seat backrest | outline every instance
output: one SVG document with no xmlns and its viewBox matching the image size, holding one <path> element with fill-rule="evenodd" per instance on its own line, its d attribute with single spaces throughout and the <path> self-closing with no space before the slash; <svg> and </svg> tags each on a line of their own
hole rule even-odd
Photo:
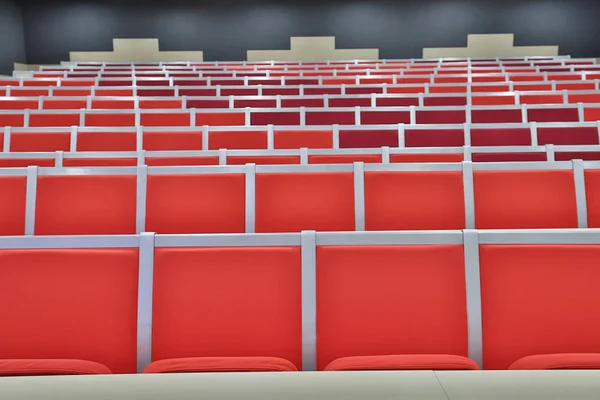
<svg viewBox="0 0 600 400">
<path fill-rule="evenodd" d="M 600 252 L 600 244 L 577 244 L 579 233 L 567 235 L 563 241 L 544 244 L 539 235 L 534 242 L 512 243 L 514 236 L 505 244 L 484 243 L 479 246 L 484 369 L 505 369 L 518 359 L 532 355 L 562 353 L 600 353 L 600 342 L 596 339 L 600 334 L 600 292 L 597 287 L 600 274 L 598 263 Z"/>
<path fill-rule="evenodd" d="M 342 357 L 357 356 L 411 354 L 449 354 L 467 356 L 468 350 L 464 257 L 460 233 L 458 242 L 443 242 L 439 244 L 396 244 L 360 243 L 360 238 L 352 238 L 351 244 L 346 245 L 344 240 L 335 241 L 335 245 L 325 245 L 317 233 L 316 267 L 317 335 L 317 369 L 322 370 L 329 362 Z"/>
<path fill-rule="evenodd" d="M 14 306 L 0 307 L 0 323 L 2 330 L 0 337 L 0 359 L 78 359 L 97 362 L 107 366 L 113 373 L 136 373 L 136 325 L 139 252 L 136 246 L 136 237 L 125 237 L 113 238 L 114 248 L 106 248 L 106 238 L 98 238 L 86 248 L 81 248 L 81 238 L 29 238 L 20 238 L 20 243 L 12 245 L 4 239 L 0 240 L 0 303 Z"/>
<path fill-rule="evenodd" d="M 264 240 L 260 245 L 246 246 L 239 241 L 231 241 L 230 246 L 225 239 L 217 246 L 202 247 L 200 239 L 197 247 L 188 242 L 184 247 L 173 241 L 163 247 L 157 236 L 154 263 L 152 354 L 153 361 L 171 358 L 190 357 L 264 356 L 285 358 L 295 364 L 299 370 L 302 366 L 301 271 L 301 253 L 299 245 L 280 245 L 273 241 Z"/>
<path fill-rule="evenodd" d="M 13 174 L 0 176 L 0 236 L 9 235 L 24 235 L 25 231 L 26 195 L 27 180 L 25 170 L 22 173 L 17 175 Z"/>
</svg>

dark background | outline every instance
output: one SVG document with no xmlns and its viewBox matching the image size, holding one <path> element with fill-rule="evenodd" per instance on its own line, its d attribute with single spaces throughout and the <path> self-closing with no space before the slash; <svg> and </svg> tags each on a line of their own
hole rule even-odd
<svg viewBox="0 0 600 400">
<path fill-rule="evenodd" d="M 12 70 L 12 61 L 22 61 L 31 64 L 48 64 L 68 60 L 70 51 L 112 51 L 112 38 L 159 38 L 161 50 L 203 50 L 205 60 L 245 60 L 247 50 L 288 49 L 290 36 L 335 36 L 337 48 L 380 48 L 380 58 L 421 58 L 423 47 L 465 46 L 468 33 L 515 33 L 515 45 L 559 45 L 561 54 L 577 57 L 600 57 L 600 0 L 360 0 L 289 0 L 285 1 L 245 0 L 192 1 L 178 0 L 105 0 L 101 1 L 45 0 L 0 0 L 0 68 L 0 72 Z M 23 29 L 24 45 L 17 32 L 20 25 Z M 18 9 L 10 5 L 13 1 L 18 3 Z"/>
</svg>

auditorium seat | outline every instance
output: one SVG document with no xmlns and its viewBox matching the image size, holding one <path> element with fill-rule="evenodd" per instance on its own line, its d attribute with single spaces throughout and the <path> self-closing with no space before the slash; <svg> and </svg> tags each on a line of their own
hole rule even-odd
<svg viewBox="0 0 600 400">
<path fill-rule="evenodd" d="M 75 235 L 98 234 L 136 234 L 136 176 L 134 170 L 131 174 L 119 175 L 54 175 L 48 170 L 40 170 L 40 174 L 37 180 L 37 191 L 35 205 L 35 235 Z"/>
<path fill-rule="evenodd" d="M 314 149 L 321 148 L 328 149 L 333 148 L 333 138 L 331 130 L 274 130 L 274 149 L 296 149 L 305 148 Z"/>
<path fill-rule="evenodd" d="M 272 111 L 252 111 L 250 117 L 250 121 L 251 125 L 267 125 L 271 124 L 276 125 L 300 125 L 300 111 L 286 111 L 274 110 Z"/>
<path fill-rule="evenodd" d="M 457 164 L 455 170 L 448 171 L 440 170 L 390 170 L 384 171 L 366 168 L 364 176 L 365 210 L 365 222 L 366 230 L 424 230 L 465 229 L 465 210 L 462 168 Z"/>
<path fill-rule="evenodd" d="M 564 169 L 522 169 L 516 166 L 514 170 L 492 170 L 476 169 L 473 173 L 474 196 L 475 202 L 475 226 L 479 229 L 532 229 L 555 228 L 577 228 L 578 224 L 573 171 L 568 163 Z"/>
<path fill-rule="evenodd" d="M 258 171 L 256 175 L 256 198 L 255 203 L 256 215 L 255 219 L 256 227 L 256 232 L 298 232 L 304 230 L 335 231 L 355 230 L 354 192 L 354 179 L 351 165 L 327 167 L 329 172 L 268 172 L 268 167 L 263 167 L 262 172 Z M 301 167 L 305 170 L 311 171 L 311 168 Z"/>
<path fill-rule="evenodd" d="M 85 126 L 98 127 L 118 127 L 135 126 L 135 112 L 119 113 L 92 112 L 88 111 L 85 115 Z M 67 126 L 74 125 L 72 124 Z"/>
<path fill-rule="evenodd" d="M 355 154 L 316 154 L 308 156 L 308 164 L 347 164 L 356 162 L 373 163 L 381 163 L 382 159 L 381 154 Z"/>
<path fill-rule="evenodd" d="M 269 245 L 265 247 L 244 247 L 233 241 L 229 246 L 226 241 L 223 247 L 200 247 L 196 246 L 176 247 L 161 247 L 158 241 L 154 259 L 154 274 L 152 330 L 152 359 L 155 363 L 148 366 L 146 372 L 264 371 L 276 371 L 302 369 L 301 308 L 301 251 L 298 245 Z"/>
<path fill-rule="evenodd" d="M 528 122 L 579 122 L 579 117 L 577 108 L 528 108 L 527 110 Z"/>
<path fill-rule="evenodd" d="M 593 228 L 600 228 L 600 168 L 596 167 L 596 169 L 586 169 L 584 173 L 587 205 L 588 227 Z M 598 156 L 597 160 L 600 160 Z"/>
<path fill-rule="evenodd" d="M 136 151 L 136 133 L 133 131 L 122 131 L 124 132 L 115 131 L 103 132 L 93 130 L 95 131 L 79 131 L 77 134 L 77 151 Z"/>
<path fill-rule="evenodd" d="M 480 152 L 474 151 L 471 156 L 471 160 L 474 162 L 523 162 L 534 161 L 540 162 L 547 161 L 547 156 L 545 152 Z M 567 159 L 571 160 L 572 158 Z"/>
<path fill-rule="evenodd" d="M 248 130 L 229 131 L 217 130 L 209 130 L 208 149 L 211 150 L 216 150 L 224 148 L 229 149 L 267 149 L 268 140 L 267 135 L 267 131 L 261 130 L 256 130 L 252 131 Z"/>
<path fill-rule="evenodd" d="M 206 125 L 211 126 L 245 126 L 245 112 L 225 112 L 221 113 L 205 112 L 198 112 L 195 116 L 196 126 L 202 126 Z"/>
<path fill-rule="evenodd" d="M 596 284 L 600 278 L 600 272 L 597 261 L 600 256 L 600 246 L 596 244 L 572 244 L 568 241 L 553 244 L 481 244 L 479 248 L 480 259 L 481 295 L 483 338 L 483 360 L 485 369 L 578 369 L 591 361 L 597 369 L 600 344 L 596 339 L 600 333 L 600 310 L 597 306 L 600 301 L 600 294 Z M 576 353 L 596 353 L 593 359 Z"/>
<path fill-rule="evenodd" d="M 516 128 L 508 126 L 509 127 L 497 128 L 470 128 L 471 144 L 473 146 L 531 146 L 531 132 L 530 128 Z"/>
<path fill-rule="evenodd" d="M 339 135 L 339 148 L 378 148 L 386 146 L 393 147 L 398 147 L 399 144 L 398 129 L 362 129 L 358 130 L 340 130 Z"/>
<path fill-rule="evenodd" d="M 436 244 L 360 245 L 360 238 L 347 245 L 317 245 L 316 291 L 317 307 L 317 370 L 384 369 L 477 369 L 477 365 L 467 360 L 467 324 L 463 246 L 459 244 Z"/>
<path fill-rule="evenodd" d="M 81 241 L 72 240 L 63 245 L 61 237 L 40 242 L 38 238 L 26 238 L 14 246 L 4 244 L 0 252 L 0 303 L 16 305 L 0 308 L 0 323 L 2 327 L 0 338 L 0 375 L 32 375 L 136 373 L 136 327 L 138 272 L 139 255 L 137 247 L 125 248 L 122 240 L 115 243 L 114 248 L 102 248 L 105 239 L 88 240 L 87 248 L 73 248 L 72 244 L 81 246 Z M 36 241 L 30 245 L 30 239 Z"/>
<path fill-rule="evenodd" d="M 25 231 L 26 188 L 26 177 L 24 172 L 20 175 L 6 175 L 4 174 L 0 176 L 0 186 L 3 190 L 0 190 L 0 236 L 20 235 L 24 235 Z"/>
<path fill-rule="evenodd" d="M 594 126 L 571 126 L 567 127 L 537 127 L 538 141 L 539 145 L 551 144 L 560 145 L 596 145 L 600 144 L 598 127 Z"/>
<path fill-rule="evenodd" d="M 461 147 L 465 145 L 464 133 L 464 129 L 428 128 L 424 129 L 418 128 L 414 126 L 405 130 L 405 147 Z"/>
<path fill-rule="evenodd" d="M 42 152 L 65 151 L 69 151 L 70 147 L 70 133 L 67 128 L 63 131 L 43 131 L 39 132 L 31 131 L 12 131 L 10 141 L 10 152 Z"/>
<path fill-rule="evenodd" d="M 165 151 L 188 150 L 203 150 L 202 137 L 202 132 L 201 128 L 195 128 L 194 130 L 178 131 L 172 131 L 165 128 L 161 131 L 151 130 L 144 129 L 143 136 L 143 149 L 150 151 Z"/>
</svg>

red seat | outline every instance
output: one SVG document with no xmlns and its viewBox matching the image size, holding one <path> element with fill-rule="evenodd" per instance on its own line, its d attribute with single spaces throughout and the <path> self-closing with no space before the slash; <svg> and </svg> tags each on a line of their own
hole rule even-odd
<svg viewBox="0 0 600 400">
<path fill-rule="evenodd" d="M 417 124 L 460 124 L 465 123 L 466 119 L 465 112 L 464 110 L 417 110 L 416 115 L 416 120 Z"/>
<path fill-rule="evenodd" d="M 573 126 L 569 127 L 557 127 L 547 128 L 539 127 L 537 128 L 538 140 L 539 145 L 551 144 L 560 145 L 595 145 L 599 144 L 599 133 L 597 127 L 592 127 Z"/>
<path fill-rule="evenodd" d="M 395 147 L 399 146 L 398 129 L 392 130 L 360 129 L 362 130 L 341 130 L 339 133 L 339 148 L 379 148 L 384 146 Z"/>
<path fill-rule="evenodd" d="M 77 143 L 77 151 L 136 151 L 136 134 L 134 131 L 124 132 L 112 132 L 83 131 L 78 132 Z"/>
<path fill-rule="evenodd" d="M 523 120 L 522 113 L 521 109 L 471 109 L 471 123 L 521 123 Z"/>
<path fill-rule="evenodd" d="M 63 114 L 41 114 L 31 113 L 29 120 L 29 127 L 65 127 L 76 126 L 80 124 L 80 117 L 79 112 L 75 113 L 65 113 Z"/>
<path fill-rule="evenodd" d="M 56 175 L 38 176 L 37 189 L 35 225 L 35 234 L 40 235 L 126 234 L 136 234 L 136 175 L 130 175 Z"/>
<path fill-rule="evenodd" d="M 266 364 L 272 369 L 293 368 L 285 361 L 258 363 L 256 357 L 277 357 L 291 362 L 297 369 L 301 368 L 302 349 L 301 330 L 301 252 L 299 246 L 285 247 L 210 247 L 156 248 L 155 253 L 153 301 L 152 357 L 154 362 L 171 359 L 212 357 L 206 360 L 194 360 L 194 364 L 183 361 L 163 361 L 168 365 L 160 369 L 171 369 L 184 363 L 185 370 L 190 371 L 224 370 L 247 370 L 251 364 L 264 369 Z M 213 357 L 237 357 L 219 363 Z M 252 362 L 245 357 L 254 357 Z M 153 371 L 156 365 L 149 367 Z"/>
<path fill-rule="evenodd" d="M 308 164 L 342 164 L 358 162 L 371 163 L 382 163 L 382 158 L 380 154 L 330 154 L 326 155 L 308 155 Z"/>
<path fill-rule="evenodd" d="M 347 371 L 386 370 L 478 370 L 479 366 L 473 361 L 465 357 L 453 355 L 421 354 L 414 355 L 398 355 L 366 356 L 344 357 L 333 361 L 324 368 L 324 371 Z"/>
<path fill-rule="evenodd" d="M 200 128 L 194 131 L 184 131 L 180 132 L 166 131 L 161 132 L 153 131 L 144 131 L 143 136 L 143 149 L 150 151 L 202 150 L 202 132 Z"/>
<path fill-rule="evenodd" d="M 109 99 L 95 98 L 97 99 L 92 99 L 91 106 L 92 109 L 132 109 L 136 106 L 134 100 L 127 98 L 120 99 L 118 98 Z"/>
<path fill-rule="evenodd" d="M 471 157 L 473 162 L 516 162 L 539 161 L 537 162 L 547 161 L 547 157 L 545 152 L 495 152 L 491 153 L 473 153 Z"/>
<path fill-rule="evenodd" d="M 355 115 L 354 111 L 306 111 L 305 121 L 306 125 L 331 125 L 335 124 L 346 125 L 355 125 Z"/>
<path fill-rule="evenodd" d="M 471 146 L 531 146 L 531 130 L 528 128 L 494 128 L 490 129 L 470 129 L 471 139 Z"/>
<path fill-rule="evenodd" d="M 280 149 L 323 148 L 333 148 L 333 138 L 331 130 L 274 130 L 274 149 Z"/>
<path fill-rule="evenodd" d="M 483 366 L 487 369 L 506 369 L 524 357 L 545 354 L 570 353 L 600 353 L 600 342 L 596 339 L 600 334 L 600 293 L 597 289 L 597 283 L 600 278 L 598 263 L 600 255 L 600 246 L 593 244 L 483 244 L 479 248 L 480 260 L 481 294 L 483 341 Z M 529 359 L 521 362 L 530 369 L 544 359 Z"/>
<path fill-rule="evenodd" d="M 575 108 L 544 108 L 538 109 L 530 108 L 527 110 L 528 116 L 528 122 L 578 122 L 579 120 L 578 110 Z"/>
<path fill-rule="evenodd" d="M 588 221 L 588 226 L 591 228 L 600 228 L 600 170 L 595 169 L 585 169 L 585 182 L 587 203 Z"/>
<path fill-rule="evenodd" d="M 58 359 L 6 359 L 4 360 L 0 359 L 0 376 L 29 376 L 52 375 L 79 375 L 102 374 L 112 374 L 112 371 L 104 365 L 94 362 L 82 360 Z"/>
<path fill-rule="evenodd" d="M 115 157 L 97 158 L 70 157 L 63 160 L 63 167 L 93 167 L 116 166 L 124 167 L 127 166 L 137 166 L 138 162 L 136 158 Z"/>
<path fill-rule="evenodd" d="M 93 112 L 87 111 L 85 118 L 85 126 L 110 127 L 116 127 L 135 126 L 135 115 L 133 112 L 129 113 L 122 113 L 116 114 L 100 112 Z M 77 123 L 71 125 L 78 125 Z"/>
<path fill-rule="evenodd" d="M 433 163 L 460 162 L 464 161 L 463 153 L 401 153 L 397 154 L 390 154 L 390 162 L 393 163 L 413 162 L 422 163 Z"/>
<path fill-rule="evenodd" d="M 468 352 L 467 327 L 464 268 L 464 251 L 462 245 L 362 245 L 328 246 L 318 245 L 317 250 L 317 368 L 322 371 L 332 362 L 345 357 L 399 355 L 438 355 L 448 354 L 466 357 Z M 380 358 L 375 366 L 384 364 Z M 414 312 L 425 308 L 428 312 Z"/>
<path fill-rule="evenodd" d="M 464 129 L 406 129 L 405 134 L 405 147 L 462 147 L 464 144 Z"/>
<path fill-rule="evenodd" d="M 238 131 L 223 131 L 211 130 L 209 133 L 209 150 L 216 150 L 224 148 L 229 149 L 267 149 L 268 140 L 266 131 L 246 131 L 242 130 Z"/>
<path fill-rule="evenodd" d="M 532 229 L 555 228 L 578 228 L 577 211 L 573 170 L 529 170 L 497 171 L 489 170 L 487 171 L 474 171 L 475 221 L 477 229 Z"/>
<path fill-rule="evenodd" d="M 219 156 L 200 156 L 198 157 L 192 156 L 180 157 L 146 157 L 146 164 L 149 166 L 181 166 L 188 165 L 192 166 L 209 165 L 219 165 Z"/>
<path fill-rule="evenodd" d="M 386 124 L 397 124 L 399 123 L 410 124 L 410 111 L 376 111 L 363 111 L 360 113 L 361 123 L 363 125 Z"/>
<path fill-rule="evenodd" d="M 188 233 L 245 233 L 245 174 L 214 174 L 176 175 L 150 174 L 147 180 L 146 230 L 163 234 Z"/>
<path fill-rule="evenodd" d="M 567 353 L 565 354 L 550 354 L 536 355 L 524 357 L 514 362 L 508 369 L 513 370 L 552 370 L 559 369 L 563 370 L 596 369 L 600 369 L 600 353 Z"/>
<path fill-rule="evenodd" d="M 244 165 L 248 163 L 254 163 L 258 165 L 266 165 L 289 164 L 300 164 L 300 156 L 276 156 L 278 155 L 270 156 L 265 155 L 247 156 L 231 156 L 227 155 L 227 164 L 234 165 Z"/>
<path fill-rule="evenodd" d="M 201 126 L 205 125 L 212 126 L 245 126 L 245 112 L 225 112 L 221 113 L 207 112 L 197 112 L 196 115 L 196 126 Z"/>
<path fill-rule="evenodd" d="M 289 361 L 281 358 L 269 357 L 196 357 L 194 358 L 184 358 L 168 359 L 154 362 L 150 364 L 144 369 L 143 373 L 175 373 L 198 372 L 281 372 L 298 371 L 295 365 Z"/>
<path fill-rule="evenodd" d="M 253 111 L 251 114 L 251 125 L 267 125 L 271 124 L 276 125 L 300 125 L 300 113 L 296 111 Z"/>
<path fill-rule="evenodd" d="M 24 235 L 25 231 L 26 184 L 26 177 L 22 176 L 0 176 L 0 186 L 3 190 L 0 190 L 0 236 L 5 235 Z"/>
<path fill-rule="evenodd" d="M 600 108 L 585 108 L 584 111 L 584 117 L 585 121 L 600 121 Z"/>
<path fill-rule="evenodd" d="M 335 231 L 351 231 L 355 229 L 354 201 L 354 178 L 352 172 L 323 172 L 295 173 L 256 173 L 256 232 L 298 232 L 304 230 Z"/>
<path fill-rule="evenodd" d="M 411 171 L 375 172 L 367 171 L 364 178 L 365 192 L 365 226 L 367 230 L 424 230 L 465 229 L 465 210 L 462 171 L 427 171 L 415 172 Z"/>
<path fill-rule="evenodd" d="M 141 114 L 140 118 L 140 122 L 142 126 L 184 126 L 189 127 L 191 123 L 190 112 L 157 113 L 153 112 L 146 112 Z"/>
<path fill-rule="evenodd" d="M 18 307 L 0 307 L 0 324 L 3 330 L 0 338 L 0 369 L 0 373 L 15 375 L 106 373 L 136 373 L 136 363 L 137 321 L 136 323 L 139 254 L 137 248 L 85 249 L 4 249 L 0 250 L 0 304 L 18 304 Z"/>
<path fill-rule="evenodd" d="M 38 132 L 23 131 L 19 132 L 11 132 L 10 151 L 13 152 L 44 152 L 65 151 L 69 151 L 70 147 L 70 134 L 68 131 L 58 132 Z"/>
</svg>

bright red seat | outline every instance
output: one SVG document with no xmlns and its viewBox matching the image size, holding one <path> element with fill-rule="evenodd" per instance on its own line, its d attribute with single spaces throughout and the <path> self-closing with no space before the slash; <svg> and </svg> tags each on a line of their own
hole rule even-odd
<svg viewBox="0 0 600 400">
<path fill-rule="evenodd" d="M 295 365 L 289 361 L 281 358 L 271 357 L 192 357 L 190 358 L 183 358 L 169 359 L 157 361 L 150 364 L 144 369 L 143 373 L 187 373 L 210 372 L 275 372 L 298 371 Z"/>
<path fill-rule="evenodd" d="M 563 370 L 594 369 L 600 369 L 600 353 L 566 353 L 564 354 L 547 354 L 530 356 L 524 357 L 514 362 L 508 369 L 515 370 L 552 370 L 559 369 Z"/>
<path fill-rule="evenodd" d="M 30 376 L 53 375 L 79 375 L 102 374 L 113 374 L 109 368 L 102 364 L 95 362 L 83 360 L 61 359 L 0 359 L 0 376 Z"/>
<path fill-rule="evenodd" d="M 411 355 L 360 356 L 341 358 L 333 361 L 324 368 L 324 371 L 345 371 L 386 370 L 478 370 L 479 366 L 473 361 L 465 357 L 453 355 L 421 354 Z"/>
</svg>

